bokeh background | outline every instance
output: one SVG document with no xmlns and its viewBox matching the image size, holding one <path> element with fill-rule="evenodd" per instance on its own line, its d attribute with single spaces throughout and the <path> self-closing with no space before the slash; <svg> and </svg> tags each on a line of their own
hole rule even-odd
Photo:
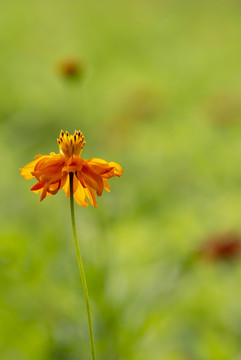
<svg viewBox="0 0 241 360">
<path fill-rule="evenodd" d="M 86 159 L 96 157 L 120 163 L 124 169 L 123 177 L 110 179 L 111 193 L 106 192 L 98 200 L 99 209 L 76 207 L 77 228 L 89 287 L 98 360 L 241 360 L 241 267 L 240 263 L 241 213 L 241 143 L 241 69 L 240 65 L 241 43 L 241 4 L 239 0 L 180 0 L 62 1 L 0 0 L 0 88 L 1 166 L 0 313 L 0 360 L 90 360 L 86 313 L 72 236 L 69 203 L 63 191 L 40 202 L 39 197 L 28 190 L 35 183 L 21 178 L 19 168 L 32 161 L 36 154 L 48 154 L 52 151 L 58 152 L 56 140 L 61 129 L 71 132 L 82 129 L 87 142 L 82 156 Z"/>
</svg>

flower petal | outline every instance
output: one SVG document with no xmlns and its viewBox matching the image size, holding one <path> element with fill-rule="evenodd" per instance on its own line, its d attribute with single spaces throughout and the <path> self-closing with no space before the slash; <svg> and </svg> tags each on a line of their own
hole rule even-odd
<svg viewBox="0 0 241 360">
<path fill-rule="evenodd" d="M 53 195 L 55 195 L 61 188 L 62 190 L 62 188 L 66 182 L 68 175 L 64 175 L 62 178 L 50 184 L 49 184 L 47 192 Z"/>
<path fill-rule="evenodd" d="M 105 179 L 104 182 L 104 189 L 109 192 L 110 192 L 110 188 L 108 183 Z"/>
<path fill-rule="evenodd" d="M 84 189 L 80 183 L 79 182 L 77 189 L 74 194 L 74 198 L 78 205 L 79 204 L 81 206 L 86 207 L 88 206 L 88 202 L 86 200 L 86 194 Z"/>
<path fill-rule="evenodd" d="M 92 205 L 96 208 L 98 207 L 97 204 L 95 195 L 95 191 L 90 187 L 88 187 L 84 189 L 85 193 L 89 200 L 91 204 Z"/>
<path fill-rule="evenodd" d="M 41 201 L 46 197 L 47 193 L 48 186 L 46 183 L 42 190 L 40 200 Z"/>
<path fill-rule="evenodd" d="M 97 191 L 98 196 L 100 196 L 102 194 L 104 187 L 103 179 L 102 178 L 99 174 L 92 170 L 92 168 L 86 162 L 82 168 L 81 173 L 86 184 L 90 187 Z"/>
<path fill-rule="evenodd" d="M 37 162 L 32 173 L 32 175 L 36 177 L 39 180 L 43 180 L 47 182 L 49 181 L 54 182 L 61 178 L 62 174 L 62 170 L 65 164 L 66 159 L 61 154 L 55 155 L 57 154 L 51 154 L 53 155 L 48 155 L 44 156 L 40 159 Z"/>
<path fill-rule="evenodd" d="M 103 175 L 103 178 L 107 179 L 114 176 L 121 176 L 123 171 L 122 167 L 117 163 L 113 162 L 106 162 L 105 160 L 96 158 L 92 158 L 92 159 L 86 161 L 93 171 L 94 171 L 100 175 Z"/>
<path fill-rule="evenodd" d="M 70 190 L 69 175 L 66 175 L 66 181 L 63 187 L 64 192 L 65 192 L 67 197 L 70 197 Z M 75 174 L 74 173 L 73 180 L 73 191 L 74 195 L 77 190 L 79 183 L 79 182 Z"/>
<path fill-rule="evenodd" d="M 112 176 L 116 176 L 120 177 L 121 176 L 123 172 L 123 168 L 117 163 L 113 162 L 109 162 L 108 165 L 113 168 L 114 172 L 114 175 Z M 107 177 L 105 176 L 104 176 L 105 178 Z"/>
<path fill-rule="evenodd" d="M 34 191 L 41 189 L 45 186 L 46 183 L 44 181 L 40 181 L 38 182 L 29 190 Z"/>
<path fill-rule="evenodd" d="M 30 180 L 31 179 L 35 177 L 32 174 L 32 173 L 34 170 L 35 166 L 39 160 L 39 157 L 38 159 L 31 162 L 22 168 L 20 168 L 21 172 L 21 176 L 22 176 L 26 179 Z"/>
<path fill-rule="evenodd" d="M 87 187 L 85 182 L 81 173 L 81 171 L 78 171 L 76 174 L 77 177 L 83 187 L 86 188 Z"/>
</svg>

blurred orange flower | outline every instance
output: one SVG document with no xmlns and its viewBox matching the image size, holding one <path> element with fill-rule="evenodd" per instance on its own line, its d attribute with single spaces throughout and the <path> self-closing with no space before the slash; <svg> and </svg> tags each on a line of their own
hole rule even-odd
<svg viewBox="0 0 241 360">
<path fill-rule="evenodd" d="M 80 155 L 85 144 L 84 135 L 79 131 L 75 131 L 74 135 L 70 135 L 62 130 L 57 141 L 61 152 L 58 155 L 53 152 L 48 155 L 39 155 L 35 156 L 35 160 L 20 169 L 22 176 L 26 179 L 36 178 L 37 182 L 30 190 L 36 193 L 41 193 L 40 202 L 47 196 L 54 195 L 63 188 L 67 196 L 70 197 L 69 173 L 73 173 L 73 190 L 75 201 L 80 205 L 84 207 L 88 206 L 87 198 L 94 207 L 97 207 L 95 191 L 99 197 L 104 189 L 110 191 L 107 180 L 112 177 L 117 176 L 121 176 L 123 171 L 122 167 L 118 164 L 114 162 L 107 162 L 101 159 L 95 158 L 88 160 L 84 160 Z"/>
</svg>

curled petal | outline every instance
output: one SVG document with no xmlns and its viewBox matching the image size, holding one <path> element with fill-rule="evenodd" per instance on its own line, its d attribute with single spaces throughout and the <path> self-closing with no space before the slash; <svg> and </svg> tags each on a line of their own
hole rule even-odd
<svg viewBox="0 0 241 360">
<path fill-rule="evenodd" d="M 114 175 L 112 176 L 116 176 L 120 177 L 121 176 L 123 172 L 123 169 L 118 163 L 112 162 L 107 163 L 110 164 L 108 165 L 112 168 Z M 105 175 L 104 177 L 106 178 Z"/>
<path fill-rule="evenodd" d="M 49 185 L 45 184 L 42 190 L 40 198 L 40 201 L 45 200 L 43 199 L 47 196 L 47 192 L 48 186 Z"/>
<path fill-rule="evenodd" d="M 106 160 L 96 158 L 92 158 L 92 159 L 86 161 L 93 171 L 94 171 L 100 175 L 102 175 L 109 171 L 110 170 L 109 167 L 108 162 L 104 161 Z"/>
<path fill-rule="evenodd" d="M 60 154 L 56 155 L 55 153 L 54 155 L 44 156 L 36 163 L 34 170 L 32 173 L 33 177 L 34 176 L 39 180 L 49 181 L 53 182 L 53 178 L 57 179 L 61 177 L 62 173 L 62 168 L 64 167 L 65 163 L 65 158 Z"/>
<path fill-rule="evenodd" d="M 58 192 L 60 188 L 61 180 L 58 180 L 58 181 L 52 184 L 50 184 L 47 191 L 52 195 L 54 195 Z"/>
<path fill-rule="evenodd" d="M 39 190 L 31 190 L 35 193 L 38 194 L 42 192 L 42 189 L 37 189 Z M 47 192 L 46 196 L 51 196 L 51 194 Z"/>
<path fill-rule="evenodd" d="M 89 200 L 91 204 L 92 205 L 96 208 L 98 207 L 97 204 L 95 195 L 95 191 L 90 187 L 88 187 L 84 189 L 85 193 Z"/>
<path fill-rule="evenodd" d="M 34 191 L 41 189 L 45 186 L 46 183 L 44 181 L 40 181 L 38 182 L 29 190 Z"/>
<path fill-rule="evenodd" d="M 68 177 L 67 175 L 64 175 L 62 178 L 57 181 L 53 183 L 49 184 L 48 190 L 48 194 L 49 193 L 53 195 L 55 195 L 65 184 Z"/>
<path fill-rule="evenodd" d="M 79 182 L 77 189 L 74 194 L 74 198 L 77 203 L 81 206 L 86 207 L 88 206 L 88 203 L 86 199 L 86 195 L 85 190 Z"/>
<path fill-rule="evenodd" d="M 39 155 L 37 159 L 31 162 L 22 168 L 20 168 L 21 172 L 21 174 L 24 178 L 29 180 L 35 177 L 32 174 L 37 163 L 40 159 L 41 156 L 42 158 L 42 155 Z"/>
<path fill-rule="evenodd" d="M 98 196 L 100 196 L 102 194 L 104 187 L 103 179 L 99 174 L 92 170 L 92 168 L 86 163 L 83 167 L 81 173 L 84 180 L 87 185 L 93 189 L 97 191 Z"/>
<path fill-rule="evenodd" d="M 104 184 L 104 189 L 108 192 L 110 192 L 110 188 L 108 182 L 105 180 L 103 180 Z"/>
<path fill-rule="evenodd" d="M 91 158 L 93 159 L 87 160 L 88 165 L 92 168 L 91 169 L 100 175 L 103 175 L 103 178 L 107 179 L 114 176 L 121 176 L 123 171 L 122 167 L 118 164 L 114 162 L 106 162 L 105 160 L 96 158 Z"/>
<path fill-rule="evenodd" d="M 81 171 L 78 171 L 76 174 L 77 177 L 83 187 L 86 188 L 87 187 L 85 182 L 81 173 Z"/>
</svg>

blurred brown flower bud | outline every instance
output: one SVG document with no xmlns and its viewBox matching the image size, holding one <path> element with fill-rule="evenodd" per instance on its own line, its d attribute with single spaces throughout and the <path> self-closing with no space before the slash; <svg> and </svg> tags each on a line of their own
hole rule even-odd
<svg viewBox="0 0 241 360">
<path fill-rule="evenodd" d="M 82 62 L 78 60 L 69 58 L 61 60 L 57 66 L 57 68 L 59 75 L 65 78 L 70 79 L 78 79 L 82 77 L 84 72 L 84 67 Z"/>
<path fill-rule="evenodd" d="M 207 239 L 201 246 L 198 252 L 203 258 L 210 260 L 230 260 L 239 258 L 241 254 L 241 236 L 234 232 L 231 232 L 222 234 L 215 235 Z"/>
</svg>

